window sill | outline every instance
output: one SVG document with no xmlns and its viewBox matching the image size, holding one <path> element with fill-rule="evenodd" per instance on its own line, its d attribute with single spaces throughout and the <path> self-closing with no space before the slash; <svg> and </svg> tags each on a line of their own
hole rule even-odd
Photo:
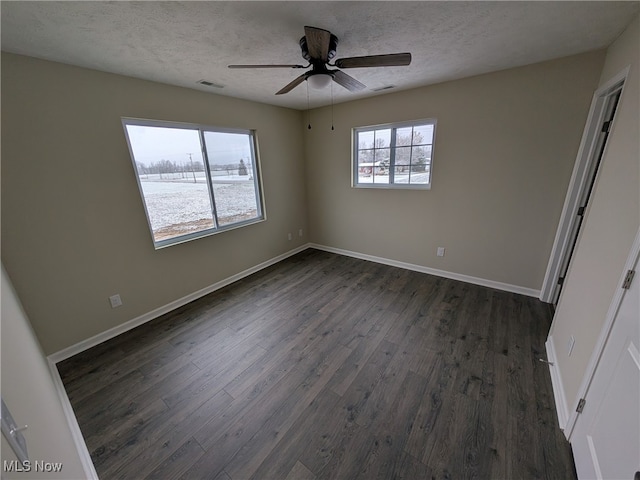
<svg viewBox="0 0 640 480">
<path fill-rule="evenodd" d="M 351 186 L 352 188 L 363 189 L 373 189 L 396 190 L 431 190 L 431 185 L 405 184 L 356 184 Z"/>
<path fill-rule="evenodd" d="M 206 237 L 237 229 L 266 221 L 266 215 L 261 217 L 220 227 L 190 233 L 164 240 L 158 241 L 153 240 L 155 250 L 159 250 L 176 245 L 186 243 L 198 239 Z"/>
</svg>

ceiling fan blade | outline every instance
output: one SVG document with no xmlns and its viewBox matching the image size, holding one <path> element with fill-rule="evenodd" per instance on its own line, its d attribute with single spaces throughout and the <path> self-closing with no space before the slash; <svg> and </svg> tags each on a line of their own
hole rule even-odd
<svg viewBox="0 0 640 480">
<path fill-rule="evenodd" d="M 341 71 L 337 70 L 332 72 L 334 81 L 344 87 L 350 91 L 359 91 L 365 89 L 366 85 L 363 84 L 354 78 L 347 74 Z"/>
<path fill-rule="evenodd" d="M 405 66 L 411 64 L 411 53 L 398 53 L 394 54 L 378 55 L 342 58 L 336 61 L 335 64 L 338 68 L 349 68 L 372 67 L 397 66 Z"/>
<path fill-rule="evenodd" d="M 307 78 L 307 73 L 304 73 L 296 78 L 276 93 L 276 95 L 286 94 L 287 93 L 293 89 L 301 83 Z"/>
<path fill-rule="evenodd" d="M 228 65 L 228 68 L 233 69 L 239 69 L 260 68 L 307 68 L 306 66 L 300 65 L 278 64 L 267 64 L 263 65 Z"/>
<path fill-rule="evenodd" d="M 324 62 L 328 62 L 328 56 L 331 34 L 329 31 L 315 27 L 305 26 L 305 34 L 309 55 L 314 59 L 318 59 Z"/>
</svg>

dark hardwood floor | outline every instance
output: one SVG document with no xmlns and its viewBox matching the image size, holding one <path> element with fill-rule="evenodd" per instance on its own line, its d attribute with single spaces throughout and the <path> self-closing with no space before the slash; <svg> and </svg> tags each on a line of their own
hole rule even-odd
<svg viewBox="0 0 640 480">
<path fill-rule="evenodd" d="M 58 364 L 60 373 L 100 478 L 221 479 L 462 479 L 576 479 L 570 448 L 558 428 L 548 368 L 537 359 L 545 356 L 544 343 L 551 322 L 550 308 L 536 299 L 310 249 Z"/>
</svg>

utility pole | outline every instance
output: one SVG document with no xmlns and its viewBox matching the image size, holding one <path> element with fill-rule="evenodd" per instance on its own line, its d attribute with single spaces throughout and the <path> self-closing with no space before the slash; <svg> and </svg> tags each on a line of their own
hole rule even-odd
<svg viewBox="0 0 640 480">
<path fill-rule="evenodd" d="M 190 167 L 192 172 L 194 183 L 197 183 L 195 173 L 195 169 L 193 163 L 192 157 L 193 153 L 187 153 L 190 159 Z"/>
</svg>

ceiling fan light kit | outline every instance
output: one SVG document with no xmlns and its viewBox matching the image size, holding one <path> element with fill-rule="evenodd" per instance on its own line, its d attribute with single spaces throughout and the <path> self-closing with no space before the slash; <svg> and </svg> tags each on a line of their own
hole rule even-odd
<svg viewBox="0 0 640 480">
<path fill-rule="evenodd" d="M 333 65 L 328 62 L 335 57 L 338 43 L 338 38 L 327 30 L 309 26 L 305 26 L 305 36 L 299 40 L 302 57 L 310 63 L 306 66 L 300 65 L 277 64 L 261 65 L 229 65 L 229 68 L 282 68 L 307 69 L 311 66 L 311 70 L 304 73 L 296 78 L 276 93 L 276 95 L 286 94 L 305 80 L 312 89 L 323 89 L 330 85 L 331 79 L 351 92 L 363 90 L 367 86 L 338 69 L 395 66 L 405 66 L 411 64 L 411 53 L 401 53 L 365 56 L 343 58 L 338 60 Z M 326 66 L 337 67 L 337 70 L 329 70 Z"/>
<path fill-rule="evenodd" d="M 326 73 L 320 73 L 318 74 L 310 75 L 307 77 L 307 81 L 310 87 L 317 90 L 321 90 L 329 86 L 333 78 L 330 74 Z"/>
</svg>

